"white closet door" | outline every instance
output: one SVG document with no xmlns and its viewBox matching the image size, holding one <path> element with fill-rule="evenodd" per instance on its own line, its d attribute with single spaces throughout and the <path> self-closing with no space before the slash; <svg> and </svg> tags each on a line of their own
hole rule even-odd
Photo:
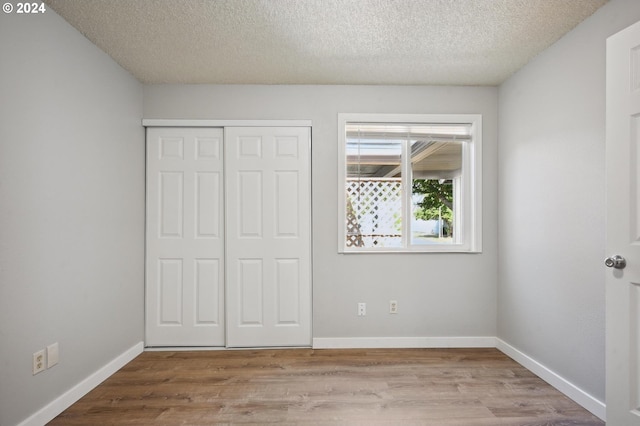
<svg viewBox="0 0 640 426">
<path fill-rule="evenodd" d="M 146 346 L 224 346 L 224 263 L 223 174 L 223 129 L 201 128 L 148 128 L 147 133 L 147 230 L 146 275 Z"/>
<path fill-rule="evenodd" d="M 302 127 L 285 128 L 271 127 L 225 127 L 225 142 L 227 245 L 226 256 L 227 286 L 227 347 L 276 346 L 309 346 L 311 342 L 311 315 L 310 162 L 310 129 Z"/>
</svg>

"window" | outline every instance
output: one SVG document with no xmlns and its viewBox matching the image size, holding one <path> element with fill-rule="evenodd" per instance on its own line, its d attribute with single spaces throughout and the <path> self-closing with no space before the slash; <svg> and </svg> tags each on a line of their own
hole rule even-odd
<svg viewBox="0 0 640 426">
<path fill-rule="evenodd" d="M 339 251 L 344 253 L 361 252 L 481 252 L 481 115 L 349 114 L 339 114 Z"/>
</svg>

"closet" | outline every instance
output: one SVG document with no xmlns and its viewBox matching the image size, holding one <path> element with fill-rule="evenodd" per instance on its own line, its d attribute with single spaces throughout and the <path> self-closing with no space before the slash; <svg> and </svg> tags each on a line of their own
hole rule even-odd
<svg viewBox="0 0 640 426">
<path fill-rule="evenodd" d="M 153 347 L 225 347 L 311 346 L 311 197 L 310 154 L 311 131 L 309 126 L 148 127 L 147 131 L 146 262 L 146 346 Z"/>
</svg>

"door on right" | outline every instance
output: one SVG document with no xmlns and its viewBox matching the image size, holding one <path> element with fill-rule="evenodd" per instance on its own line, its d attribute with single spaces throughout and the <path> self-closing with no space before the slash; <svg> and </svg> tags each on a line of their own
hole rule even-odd
<svg viewBox="0 0 640 426">
<path fill-rule="evenodd" d="M 606 115 L 606 136 L 607 244 L 605 265 L 610 268 L 606 275 L 606 396 L 607 424 L 614 426 L 640 426 L 640 198 L 640 22 L 612 36 L 607 40 Z"/>
<path fill-rule="evenodd" d="M 228 347 L 311 346 L 311 203 L 310 144 L 311 136 L 309 127 L 226 127 L 224 135 L 225 142 L 226 234 L 226 285 L 227 329 L 226 342 Z"/>
</svg>

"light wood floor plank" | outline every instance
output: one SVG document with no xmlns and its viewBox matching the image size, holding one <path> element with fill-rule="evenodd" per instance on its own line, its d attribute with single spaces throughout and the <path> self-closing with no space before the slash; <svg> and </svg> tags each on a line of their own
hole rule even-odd
<svg viewBox="0 0 640 426">
<path fill-rule="evenodd" d="M 53 420 L 49 425 L 200 425 L 223 424 L 332 425 L 339 424 L 360 425 L 517 426 L 596 426 L 604 423 L 496 349 L 383 349 L 333 350 L 284 349 L 276 350 L 149 352 L 142 354 Z"/>
</svg>

